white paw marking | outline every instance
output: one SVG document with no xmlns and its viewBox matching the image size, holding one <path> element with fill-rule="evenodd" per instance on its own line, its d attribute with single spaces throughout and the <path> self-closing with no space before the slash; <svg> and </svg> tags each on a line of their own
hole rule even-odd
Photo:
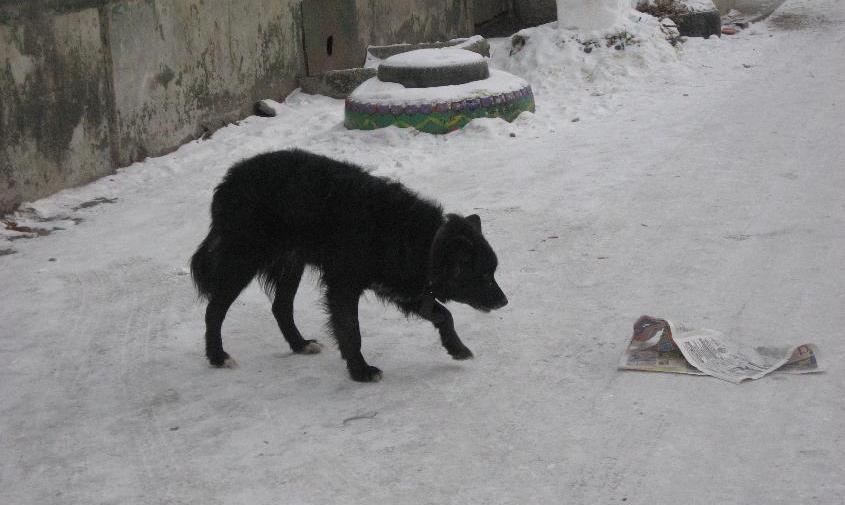
<svg viewBox="0 0 845 505">
<path fill-rule="evenodd" d="M 225 359 L 223 364 L 222 367 L 223 368 L 235 369 L 239 367 L 239 365 L 235 359 L 230 357 L 226 359 Z"/>
<path fill-rule="evenodd" d="M 316 342 L 310 342 L 300 350 L 300 354 L 316 354 L 322 351 L 323 347 L 320 343 Z"/>
</svg>

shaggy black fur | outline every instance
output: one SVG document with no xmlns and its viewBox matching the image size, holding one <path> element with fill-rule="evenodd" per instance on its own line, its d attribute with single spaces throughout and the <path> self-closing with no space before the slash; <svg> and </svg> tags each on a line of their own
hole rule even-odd
<svg viewBox="0 0 845 505">
<path fill-rule="evenodd" d="M 235 164 L 216 189 L 211 206 L 212 220 L 209 233 L 191 259 L 191 272 L 199 293 L 209 300 L 206 315 L 206 354 L 212 366 L 234 366 L 234 362 L 222 347 L 221 326 L 229 306 L 254 277 L 258 276 L 273 298 L 272 310 L 282 333 L 294 352 L 311 354 L 321 350 L 316 341 L 304 339 L 293 322 L 293 300 L 306 264 L 320 270 L 330 321 L 330 327 L 354 381 L 378 381 L 382 371 L 363 360 L 357 311 L 359 298 L 366 288 L 396 305 L 407 314 L 416 314 L 432 322 L 440 333 L 442 344 L 455 360 L 473 357 L 456 334 L 451 314 L 440 302 L 455 300 L 485 311 L 503 307 L 508 301 L 493 278 L 498 259 L 482 235 L 479 216 L 444 215 L 439 205 L 422 199 L 397 182 L 371 176 L 358 167 L 297 149 L 263 154 Z"/>
</svg>

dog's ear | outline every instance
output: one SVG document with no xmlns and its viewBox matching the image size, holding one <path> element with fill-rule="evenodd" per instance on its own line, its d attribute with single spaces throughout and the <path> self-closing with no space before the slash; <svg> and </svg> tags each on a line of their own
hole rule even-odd
<svg viewBox="0 0 845 505">
<path fill-rule="evenodd" d="M 452 276 L 457 276 L 465 264 L 471 260 L 471 255 L 472 243 L 470 239 L 462 235 L 457 234 L 448 238 L 443 245 L 441 266 L 441 270 L 445 273 Z"/>
<path fill-rule="evenodd" d="M 431 254 L 431 262 L 430 280 L 436 285 L 443 285 L 459 275 L 467 262 L 471 261 L 473 242 L 459 227 L 454 225 L 457 221 L 447 223 L 443 234 L 438 237 L 433 246 Z"/>
<path fill-rule="evenodd" d="M 473 215 L 468 216 L 465 218 L 474 229 L 480 233 L 481 233 L 481 223 L 480 218 L 477 214 L 473 214 Z"/>
</svg>

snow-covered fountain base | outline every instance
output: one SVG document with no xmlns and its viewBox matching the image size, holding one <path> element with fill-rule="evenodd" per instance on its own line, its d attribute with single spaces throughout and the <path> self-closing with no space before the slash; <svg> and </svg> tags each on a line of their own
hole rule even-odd
<svg viewBox="0 0 845 505">
<path fill-rule="evenodd" d="M 530 86 L 525 80 L 503 71 L 488 70 L 486 60 L 478 54 L 461 49 L 445 48 L 441 49 L 422 49 L 401 54 L 385 59 L 380 66 L 378 76 L 364 82 L 346 99 L 344 124 L 347 128 L 368 130 L 390 126 L 409 127 L 428 133 L 447 133 L 463 127 L 473 119 L 485 117 L 497 117 L 511 122 L 524 111 L 534 111 L 534 97 Z"/>
</svg>

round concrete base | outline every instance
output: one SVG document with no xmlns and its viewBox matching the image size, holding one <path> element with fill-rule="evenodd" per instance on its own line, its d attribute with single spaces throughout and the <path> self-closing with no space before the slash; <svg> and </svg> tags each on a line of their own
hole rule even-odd
<svg viewBox="0 0 845 505">
<path fill-rule="evenodd" d="M 533 112 L 535 108 L 534 97 L 530 85 L 520 78 L 501 71 L 492 71 L 490 78 L 461 85 L 426 88 L 407 88 L 394 83 L 384 83 L 375 78 L 364 83 L 350 95 L 345 104 L 345 126 L 349 129 L 370 130 L 390 126 L 411 127 L 423 132 L 439 134 L 450 132 L 463 127 L 473 119 L 485 117 L 504 119 L 511 122 L 524 111 Z"/>
</svg>

